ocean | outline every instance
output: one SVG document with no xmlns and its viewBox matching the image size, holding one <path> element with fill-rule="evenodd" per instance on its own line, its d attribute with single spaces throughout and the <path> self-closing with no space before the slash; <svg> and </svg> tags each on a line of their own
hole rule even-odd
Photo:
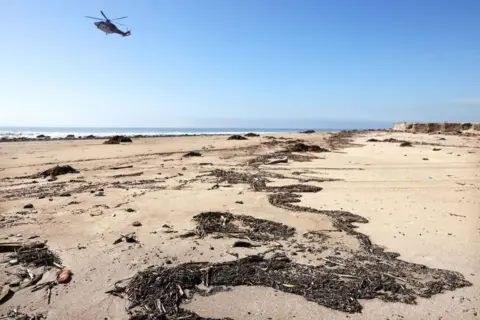
<svg viewBox="0 0 480 320">
<path fill-rule="evenodd" d="M 33 139 L 40 135 L 48 136 L 53 139 L 65 138 L 69 135 L 74 135 L 75 137 L 92 135 L 98 137 L 103 137 L 119 135 L 135 136 L 133 135 L 155 136 L 193 135 L 242 134 L 252 132 L 261 134 L 270 133 L 284 133 L 297 132 L 310 129 L 325 132 L 342 130 L 306 128 L 291 129 L 253 128 L 104 128 L 46 127 L 0 127 L 0 138 L 10 139 L 21 138 Z"/>
</svg>

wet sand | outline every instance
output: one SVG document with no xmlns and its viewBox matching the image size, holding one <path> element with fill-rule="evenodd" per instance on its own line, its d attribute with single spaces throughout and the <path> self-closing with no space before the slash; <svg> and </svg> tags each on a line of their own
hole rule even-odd
<svg viewBox="0 0 480 320">
<path fill-rule="evenodd" d="M 362 247 L 358 237 L 347 232 L 330 232 L 327 242 L 310 244 L 302 235 L 310 231 L 337 229 L 331 216 L 273 206 L 268 196 L 274 193 L 260 187 L 255 190 L 249 182 L 226 181 L 210 172 L 216 169 L 253 175 L 260 173 L 268 179 L 267 187 L 299 184 L 322 187 L 322 191 L 301 193 L 300 206 L 323 210 L 342 210 L 367 219 L 369 223 L 358 223 L 355 231 L 369 237 L 373 244 L 401 255 L 397 259 L 435 269 L 444 269 L 461 274 L 471 285 L 437 294 L 429 298 L 416 297 L 416 304 L 359 299 L 363 309 L 360 313 L 347 313 L 307 300 L 301 296 L 261 286 L 239 286 L 230 291 L 204 297 L 195 295 L 184 307 L 204 317 L 243 319 L 387 319 L 477 319 L 480 303 L 480 141 L 477 137 L 379 132 L 367 132 L 354 135 L 350 142 L 333 139 L 328 133 L 272 135 L 275 139 L 264 136 L 235 141 L 223 136 L 134 139 L 132 144 L 104 145 L 98 140 L 14 142 L 0 144 L 0 184 L 1 242 L 26 241 L 31 235 L 39 235 L 35 240 L 48 240 L 47 245 L 73 273 L 72 281 L 65 285 L 59 284 L 52 289 L 51 304 L 47 303 L 45 291 L 20 290 L 0 306 L 0 315 L 16 307 L 23 313 L 48 312 L 48 319 L 128 319 L 125 300 L 104 293 L 115 283 L 153 265 L 174 267 L 191 261 L 217 263 L 235 260 L 234 253 L 240 258 L 268 250 L 273 243 L 266 243 L 254 248 L 231 248 L 233 240 L 227 237 L 216 239 L 211 236 L 181 239 L 177 236 L 197 228 L 192 218 L 202 212 L 215 211 L 246 215 L 277 222 L 295 228 L 297 236 L 282 243 L 282 251 L 297 264 L 323 267 L 326 259 L 337 253 L 348 262 Z M 287 141 L 297 139 L 332 150 L 325 153 L 290 153 L 288 163 L 265 165 L 250 160 L 285 148 Z M 56 181 L 28 177 L 58 164 L 73 166 L 79 173 L 58 176 Z M 399 147 L 399 143 L 366 141 L 373 138 L 379 140 L 394 138 L 413 142 L 413 147 Z M 112 243 L 122 235 L 135 232 L 139 243 Z M 317 245 L 321 250 L 303 253 L 288 244 Z M 20 267 L 3 264 L 0 268 L 0 282 L 8 279 L 6 272 Z M 202 157 L 181 157 L 189 151 L 199 151 Z M 305 155 L 318 157 L 306 162 Z M 34 209 L 24 209 L 25 204 L 32 204 Z M 133 221 L 140 221 L 142 226 L 132 226 Z M 104 196 L 96 196 L 101 188 Z"/>
</svg>

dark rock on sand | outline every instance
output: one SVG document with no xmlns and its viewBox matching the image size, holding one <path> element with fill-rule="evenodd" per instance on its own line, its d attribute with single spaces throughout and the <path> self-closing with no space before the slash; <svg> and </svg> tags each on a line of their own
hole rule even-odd
<svg viewBox="0 0 480 320">
<path fill-rule="evenodd" d="M 259 137 L 260 135 L 255 133 L 249 132 L 251 133 L 247 133 L 243 136 L 248 137 Z"/>
<path fill-rule="evenodd" d="M 33 209 L 34 208 L 33 204 L 30 203 L 30 204 L 25 205 L 24 208 L 25 209 Z"/>
<path fill-rule="evenodd" d="M 315 133 L 315 130 L 307 130 L 303 131 L 300 131 L 300 133 L 307 134 Z"/>
</svg>

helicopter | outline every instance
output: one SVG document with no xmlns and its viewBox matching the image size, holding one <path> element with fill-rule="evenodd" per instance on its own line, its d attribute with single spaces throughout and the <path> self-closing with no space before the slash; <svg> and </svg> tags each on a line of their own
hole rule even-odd
<svg viewBox="0 0 480 320">
<path fill-rule="evenodd" d="M 103 16 L 105 19 L 98 18 L 89 16 L 84 16 L 87 18 L 98 20 L 102 20 L 94 23 L 97 28 L 102 31 L 105 32 L 106 35 L 114 33 L 118 34 L 124 37 L 126 36 L 130 36 L 131 34 L 130 29 L 125 32 L 124 32 L 117 28 L 117 26 L 113 23 L 110 21 L 124 19 L 128 17 L 126 16 L 114 19 L 108 19 L 105 14 L 101 11 L 100 11 Z M 122 25 L 124 25 L 123 24 L 116 22 L 117 24 Z"/>
</svg>

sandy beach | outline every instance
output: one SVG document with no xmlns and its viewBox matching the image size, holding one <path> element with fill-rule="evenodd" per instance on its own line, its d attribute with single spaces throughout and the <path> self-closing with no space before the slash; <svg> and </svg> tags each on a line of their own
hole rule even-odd
<svg viewBox="0 0 480 320">
<path fill-rule="evenodd" d="M 367 131 L 351 133 L 274 134 L 229 141 L 227 136 L 173 137 L 134 139 L 132 143 L 106 145 L 100 140 L 29 141 L 0 143 L 0 242 L 14 244 L 44 243 L 44 249 L 58 256 L 59 264 L 72 273 L 68 283 L 57 283 L 55 273 L 58 267 L 46 260 L 24 262 L 18 252 L 1 252 L 0 282 L 11 286 L 0 306 L 0 319 L 24 315 L 44 314 L 49 319 L 133 319 L 133 313 L 150 316 L 165 312 L 169 319 L 391 319 L 480 319 L 480 140 L 478 135 L 415 134 L 402 132 Z M 134 286 L 140 272 L 149 279 L 166 278 L 174 271 L 183 272 L 167 289 Z M 58 165 L 72 167 L 77 173 L 38 175 Z M 165 290 L 163 297 L 141 299 L 145 290 Z M 196 279 L 201 275 L 203 283 L 190 287 L 187 274 Z M 179 310 L 170 307 L 174 295 Z M 403 141 L 411 142 L 412 146 L 400 147 Z"/>
</svg>

